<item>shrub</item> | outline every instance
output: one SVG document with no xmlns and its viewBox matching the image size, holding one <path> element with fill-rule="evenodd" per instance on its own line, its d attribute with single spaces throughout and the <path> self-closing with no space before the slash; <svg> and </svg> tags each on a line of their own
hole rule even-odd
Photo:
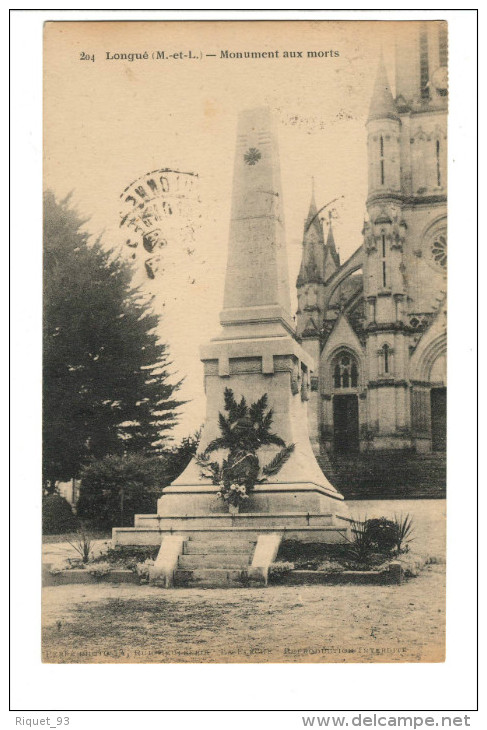
<svg viewBox="0 0 487 730">
<path fill-rule="evenodd" d="M 394 517 L 394 522 L 396 526 L 397 534 L 395 547 L 398 553 L 407 552 L 409 549 L 409 543 L 415 539 L 411 536 L 414 531 L 413 522 L 409 514 L 404 517 L 402 515 Z"/>
<path fill-rule="evenodd" d="M 85 532 L 82 529 L 78 531 L 77 539 L 73 542 L 68 542 L 76 551 L 80 556 L 82 563 L 87 563 L 89 560 L 92 553 L 92 542 Z"/>
<path fill-rule="evenodd" d="M 132 526 L 135 513 L 150 513 L 155 511 L 157 498 L 161 496 L 166 466 L 165 461 L 156 457 L 148 457 L 141 455 L 128 455 L 124 457 L 113 455 L 109 455 L 97 460 L 94 460 L 82 470 L 81 479 L 80 496 L 77 507 L 78 516 L 89 520 L 98 527 Z"/>
<path fill-rule="evenodd" d="M 399 535 L 398 525 L 395 521 L 382 517 L 380 518 L 366 520 L 364 524 L 365 539 L 369 542 L 371 550 L 383 553 L 389 553 L 397 546 Z"/>
<path fill-rule="evenodd" d="M 91 563 L 103 562 L 107 561 L 113 566 L 124 568 L 135 569 L 136 564 L 148 559 L 155 560 L 160 549 L 160 545 L 150 546 L 139 546 L 121 545 L 123 546 L 110 547 L 102 554 L 91 559 Z"/>
<path fill-rule="evenodd" d="M 42 507 L 42 526 L 43 534 L 56 534 L 74 531 L 78 526 L 78 521 L 66 499 L 57 494 L 51 494 L 43 498 Z"/>
<path fill-rule="evenodd" d="M 348 551 L 348 556 L 360 563 L 365 564 L 369 562 L 371 558 L 373 550 L 367 528 L 368 521 L 351 520 L 351 539 L 349 540 Z"/>
<path fill-rule="evenodd" d="M 196 454 L 201 433 L 201 429 L 193 434 L 183 438 L 179 444 L 164 452 L 164 457 L 166 464 L 166 471 L 164 477 L 164 482 L 163 486 L 166 486 L 173 482 L 184 470 L 188 465 L 191 460 Z"/>
<path fill-rule="evenodd" d="M 294 570 L 295 566 L 293 562 L 282 561 L 284 562 L 276 562 L 271 564 L 269 568 L 269 577 L 277 578 L 286 574 Z"/>
<path fill-rule="evenodd" d="M 318 565 L 316 569 L 329 573 L 333 573 L 342 572 L 344 568 L 343 564 L 337 560 L 329 559 L 331 560 L 326 560 L 322 562 Z"/>
</svg>

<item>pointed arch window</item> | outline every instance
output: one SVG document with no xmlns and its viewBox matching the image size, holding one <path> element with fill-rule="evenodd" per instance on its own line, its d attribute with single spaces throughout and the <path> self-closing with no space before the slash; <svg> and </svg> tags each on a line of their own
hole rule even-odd
<svg viewBox="0 0 487 730">
<path fill-rule="evenodd" d="M 341 386 L 341 373 L 339 364 L 338 363 L 335 365 L 334 372 L 334 387 L 336 388 L 340 388 Z"/>
<path fill-rule="evenodd" d="M 384 146 L 384 139 L 382 135 L 380 137 L 380 175 L 381 185 L 385 185 L 385 169 Z"/>
<path fill-rule="evenodd" d="M 447 26 L 446 22 L 441 22 L 438 27 L 438 38 L 439 58 L 439 62 L 440 66 L 447 66 L 448 60 L 448 43 Z"/>
<path fill-rule="evenodd" d="M 419 39 L 420 63 L 420 89 L 421 99 L 425 100 L 429 100 L 430 96 L 429 83 L 429 70 L 428 47 L 428 33 L 426 25 L 423 23 L 420 28 Z"/>
<path fill-rule="evenodd" d="M 388 344 L 384 344 L 378 353 L 379 357 L 380 366 L 380 370 L 381 374 L 387 376 L 393 374 L 393 350 Z"/>
<path fill-rule="evenodd" d="M 440 152 L 440 140 L 438 139 L 437 138 L 435 146 L 436 152 L 436 164 L 437 182 L 437 186 L 441 188 L 441 175 Z"/>
<path fill-rule="evenodd" d="M 357 388 L 359 379 L 359 371 L 357 362 L 354 356 L 347 352 L 342 352 L 336 357 L 334 365 L 332 368 L 334 388 L 336 389 L 349 388 Z"/>
<path fill-rule="evenodd" d="M 358 385 L 358 370 L 357 366 L 355 362 L 353 362 L 351 368 L 351 386 L 353 387 L 357 387 Z"/>
<path fill-rule="evenodd" d="M 387 275 L 386 252 L 386 238 L 385 233 L 381 233 L 382 251 L 382 284 L 383 288 L 387 288 Z"/>
</svg>

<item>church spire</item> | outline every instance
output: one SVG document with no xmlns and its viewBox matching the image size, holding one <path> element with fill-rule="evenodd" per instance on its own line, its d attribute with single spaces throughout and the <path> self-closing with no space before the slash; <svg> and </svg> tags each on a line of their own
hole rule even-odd
<svg viewBox="0 0 487 730">
<path fill-rule="evenodd" d="M 312 189 L 310 205 L 308 215 L 305 222 L 304 229 L 304 236 L 303 241 L 305 242 L 309 240 L 315 242 L 317 237 L 319 242 L 324 243 L 322 226 L 315 199 L 315 195 L 314 176 L 312 179 Z"/>
<path fill-rule="evenodd" d="M 331 212 L 329 215 L 329 225 L 327 238 L 326 245 L 326 249 L 328 257 L 331 256 L 335 265 L 338 269 L 340 265 L 340 258 L 336 248 L 333 232 Z"/>
<path fill-rule="evenodd" d="M 314 178 L 312 184 L 312 192 L 309 210 L 304 226 L 302 260 L 296 286 L 300 287 L 309 283 L 322 283 L 323 279 L 324 249 L 324 240 L 322 224 L 318 212 L 315 200 L 314 187 Z"/>
<path fill-rule="evenodd" d="M 368 122 L 374 120 L 390 118 L 389 119 L 399 120 L 397 109 L 392 94 L 385 67 L 383 56 L 381 52 L 371 101 L 369 111 Z"/>
<path fill-rule="evenodd" d="M 329 210 L 328 216 L 329 220 L 328 225 L 328 232 L 325 247 L 325 256 L 324 277 L 326 282 L 340 266 L 340 257 L 335 244 L 332 225 L 332 214 Z"/>
</svg>

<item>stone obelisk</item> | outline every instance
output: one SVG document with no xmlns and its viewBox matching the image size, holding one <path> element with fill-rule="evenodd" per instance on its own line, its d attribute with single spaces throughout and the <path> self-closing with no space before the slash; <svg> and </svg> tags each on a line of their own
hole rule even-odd
<svg viewBox="0 0 487 730">
<path fill-rule="evenodd" d="M 207 403 L 207 413 L 200 446 L 201 452 L 219 434 L 218 415 L 224 408 L 224 388 L 231 388 L 238 401 L 244 395 L 249 404 L 266 393 L 274 415 L 272 430 L 295 448 L 289 460 L 269 483 L 256 486 L 245 508 L 248 513 L 268 513 L 269 517 L 296 512 L 320 513 L 347 515 L 347 510 L 342 497 L 324 476 L 314 456 L 309 439 L 307 420 L 307 404 L 311 370 L 316 366 L 296 339 L 291 312 L 277 136 L 269 109 L 258 108 L 242 112 L 239 117 L 234 169 L 232 206 L 223 308 L 220 315 L 221 330 L 217 336 L 201 348 Z M 201 515 L 221 512 L 225 509 L 216 495 L 218 488 L 202 477 L 198 464 L 194 460 L 178 479 L 165 490 L 158 503 L 158 515 Z M 269 458 L 276 452 L 269 447 Z"/>
</svg>

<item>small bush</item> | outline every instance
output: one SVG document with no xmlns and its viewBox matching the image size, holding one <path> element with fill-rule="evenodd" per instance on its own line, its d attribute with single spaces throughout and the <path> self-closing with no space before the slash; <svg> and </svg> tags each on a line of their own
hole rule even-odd
<svg viewBox="0 0 487 730">
<path fill-rule="evenodd" d="M 335 573 L 343 571 L 344 567 L 342 563 L 335 560 L 326 560 L 318 565 L 316 569 L 330 573 Z"/>
<path fill-rule="evenodd" d="M 372 556 L 373 550 L 367 527 L 368 521 L 352 520 L 350 524 L 351 530 L 351 540 L 349 540 L 348 551 L 347 550 L 349 558 L 356 561 L 360 564 L 369 564 Z"/>
<path fill-rule="evenodd" d="M 68 542 L 76 551 L 80 556 L 81 561 L 84 563 L 88 563 L 92 555 L 93 547 L 91 540 L 82 529 L 78 531 L 77 538 L 74 542 Z"/>
<path fill-rule="evenodd" d="M 166 470 L 163 487 L 169 485 L 182 473 L 196 453 L 201 434 L 201 429 L 191 435 L 184 438 L 180 443 L 169 450 L 164 452 Z"/>
<path fill-rule="evenodd" d="M 399 538 L 399 530 L 397 522 L 383 517 L 379 518 L 366 520 L 363 527 L 364 533 L 364 538 L 368 543 L 372 551 L 376 551 L 382 553 L 389 553 L 396 548 Z"/>
<path fill-rule="evenodd" d="M 154 566 L 154 560 L 147 559 L 143 562 L 136 563 L 135 570 L 141 581 L 149 581 L 149 572 L 150 568 Z"/>
<path fill-rule="evenodd" d="M 166 465 L 163 459 L 138 455 L 129 455 L 122 457 L 115 455 L 109 455 L 92 462 L 82 470 L 80 496 L 77 507 L 78 515 L 88 520 L 98 527 L 133 526 L 134 514 L 155 512 L 157 500 L 161 495 L 166 473 Z"/>
<path fill-rule="evenodd" d="M 146 560 L 155 560 L 160 549 L 159 545 L 154 546 L 118 546 L 113 548 L 109 547 L 104 553 L 91 559 L 91 563 L 103 562 L 107 561 L 114 567 L 126 568 L 135 570 L 136 564 L 144 562 Z"/>
<path fill-rule="evenodd" d="M 414 532 L 413 521 L 408 513 L 405 517 L 401 515 L 399 517 L 395 514 L 394 520 L 397 532 L 396 544 L 395 546 L 398 553 L 407 552 L 409 549 L 409 543 L 415 539 L 411 536 Z"/>
<path fill-rule="evenodd" d="M 276 562 L 270 565 L 269 570 L 269 576 L 274 578 L 282 576 L 290 572 L 295 569 L 294 563 L 288 562 Z"/>
<path fill-rule="evenodd" d="M 55 534 L 71 532 L 78 527 L 78 519 L 74 514 L 70 505 L 66 499 L 57 494 L 52 494 L 44 497 L 42 504 L 42 529 L 44 534 Z"/>
</svg>

